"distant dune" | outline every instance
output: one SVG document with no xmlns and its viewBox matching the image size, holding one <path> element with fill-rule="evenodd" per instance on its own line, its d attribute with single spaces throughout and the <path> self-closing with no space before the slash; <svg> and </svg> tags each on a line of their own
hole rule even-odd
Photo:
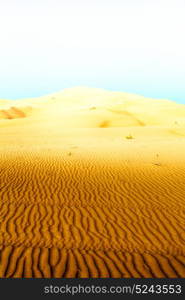
<svg viewBox="0 0 185 300">
<path fill-rule="evenodd" d="M 28 116 L 34 120 L 32 121 L 52 122 L 57 118 L 61 126 L 67 127 L 84 128 L 109 127 L 142 126 L 165 125 L 164 126 L 177 124 L 185 126 L 185 122 L 184 118 L 185 112 L 185 106 L 168 100 L 159 100 L 151 99 L 140 96 L 118 92 L 105 91 L 100 89 L 84 88 L 67 89 L 59 93 L 36 99 L 28 99 L 16 101 L 10 101 L 2 100 L 0 111 L 0 119 L 14 119 Z"/>
<path fill-rule="evenodd" d="M 7 277 L 185 277 L 185 191 L 184 187 L 185 177 L 185 106 L 168 100 L 158 100 L 130 94 L 82 87 L 64 90 L 58 93 L 33 99 L 15 100 L 0 100 L 0 258 L 0 277 Z"/>
</svg>

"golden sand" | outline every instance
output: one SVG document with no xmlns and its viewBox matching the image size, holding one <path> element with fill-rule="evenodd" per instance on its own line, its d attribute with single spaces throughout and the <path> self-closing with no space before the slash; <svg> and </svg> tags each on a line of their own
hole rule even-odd
<svg viewBox="0 0 185 300">
<path fill-rule="evenodd" d="M 118 92 L 110 92 L 97 89 L 76 88 L 64 90 L 60 93 L 44 97 L 14 101 L 0 100 L 0 277 L 185 277 L 185 106 L 166 100 L 156 100 Z"/>
</svg>

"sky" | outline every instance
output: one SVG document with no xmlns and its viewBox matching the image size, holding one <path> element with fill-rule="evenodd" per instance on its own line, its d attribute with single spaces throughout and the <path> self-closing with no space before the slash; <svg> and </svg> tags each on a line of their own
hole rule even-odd
<svg viewBox="0 0 185 300">
<path fill-rule="evenodd" d="M 184 37 L 185 25 L 185 0 L 44 0 L 0 0 L 0 99 L 15 99 L 41 96 L 76 86 L 86 86 L 139 94 L 150 97 L 170 99 L 185 104 L 185 41 Z"/>
</svg>

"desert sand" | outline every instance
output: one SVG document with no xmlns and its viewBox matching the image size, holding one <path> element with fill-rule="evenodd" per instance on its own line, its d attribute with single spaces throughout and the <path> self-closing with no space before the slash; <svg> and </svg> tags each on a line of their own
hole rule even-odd
<svg viewBox="0 0 185 300">
<path fill-rule="evenodd" d="M 12 100 L 0 100 L 0 277 L 154 277 L 185 277 L 185 106 L 168 100 L 149 99 L 138 95 L 87 88 L 79 87 L 35 99 Z"/>
</svg>

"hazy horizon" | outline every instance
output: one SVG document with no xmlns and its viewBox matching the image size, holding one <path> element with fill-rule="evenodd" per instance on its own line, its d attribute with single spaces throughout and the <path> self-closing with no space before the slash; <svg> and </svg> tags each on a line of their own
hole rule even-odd
<svg viewBox="0 0 185 300">
<path fill-rule="evenodd" d="M 185 44 L 182 37 L 185 26 L 184 12 L 185 4 L 184 0 L 158 0 L 154 1 L 140 0 L 96 0 L 92 1 L 86 0 L 35 0 L 28 2 L 21 0 L 7 0 L 0 3 L 0 28 L 1 37 L 0 60 L 0 99 L 16 99 L 37 97 L 78 86 L 84 86 L 131 93 L 153 98 L 169 99 L 185 105 L 185 87 L 184 83 L 185 71 Z"/>
<path fill-rule="evenodd" d="M 185 106 L 185 100 L 184 102 L 178 101 L 174 99 L 163 97 L 156 97 L 148 95 L 142 93 L 132 92 L 124 90 L 116 90 L 108 88 L 97 87 L 81 85 L 79 86 L 75 86 L 75 85 L 71 87 L 65 87 L 62 89 L 61 89 L 54 91 L 49 92 L 44 94 L 36 95 L 29 96 L 27 97 L 26 95 L 18 98 L 14 98 L 0 97 L 0 100 L 15 100 L 13 101 L 19 100 L 23 100 L 35 98 L 43 97 L 59 93 L 63 92 L 63 91 L 68 89 L 71 90 L 78 88 L 85 89 L 98 89 L 113 92 L 119 92 L 126 93 L 131 95 L 135 95 L 145 97 L 149 99 L 167 100 L 169 100 L 175 102 L 179 104 L 184 104 Z"/>
</svg>

